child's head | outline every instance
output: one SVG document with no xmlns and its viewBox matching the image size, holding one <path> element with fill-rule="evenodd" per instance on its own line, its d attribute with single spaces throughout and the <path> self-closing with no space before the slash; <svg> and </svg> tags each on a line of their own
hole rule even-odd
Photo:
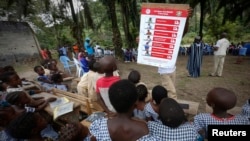
<svg viewBox="0 0 250 141">
<path fill-rule="evenodd" d="M 88 64 L 89 69 L 95 72 L 97 71 L 95 67 L 94 66 L 95 62 L 96 64 L 96 60 L 95 59 L 91 59 Z"/>
<path fill-rule="evenodd" d="M 132 112 L 133 110 L 138 97 L 138 96 L 135 85 L 131 82 L 128 80 L 120 80 L 114 83 L 113 83 L 109 89 L 109 97 L 110 101 L 117 113 L 127 113 L 131 111 Z"/>
<path fill-rule="evenodd" d="M 148 95 L 148 90 L 146 86 L 142 84 L 140 84 L 136 86 L 138 97 L 138 101 L 143 101 L 143 103 Z"/>
<path fill-rule="evenodd" d="M 103 74 L 104 73 L 102 68 L 100 62 L 95 62 L 93 65 L 93 67 L 96 71 L 97 72 L 100 74 Z"/>
<path fill-rule="evenodd" d="M 13 66 L 7 65 L 9 66 L 6 66 L 3 68 L 5 72 L 15 72 L 15 70 Z"/>
<path fill-rule="evenodd" d="M 6 83 L 8 86 L 14 87 L 18 87 L 18 85 L 22 85 L 21 79 L 20 78 L 16 72 L 5 72 L 3 75 L 2 82 Z"/>
<path fill-rule="evenodd" d="M 40 136 L 40 132 L 44 129 L 45 129 L 48 123 L 39 113 L 28 112 L 24 112 L 26 113 L 23 113 L 19 116 L 10 122 L 10 123 L 6 129 L 6 132 L 12 136 L 13 137 L 19 139 L 29 139 L 35 136 Z"/>
<path fill-rule="evenodd" d="M 4 101 L 0 101 L 0 127 L 6 127 L 13 118 L 14 114 L 15 116 L 15 111 L 13 107 L 8 102 Z"/>
<path fill-rule="evenodd" d="M 156 105 L 159 105 L 162 99 L 168 97 L 168 94 L 167 89 L 160 85 L 155 85 L 157 86 L 153 87 L 152 92 L 152 99 Z"/>
<path fill-rule="evenodd" d="M 159 108 L 159 118 L 162 122 L 165 125 L 169 127 L 174 128 L 178 127 L 184 122 L 188 120 L 186 118 L 184 112 L 179 103 L 174 100 L 175 99 L 169 98 L 163 98 L 161 102 Z"/>
<path fill-rule="evenodd" d="M 140 71 L 134 70 L 133 70 L 129 73 L 128 77 L 128 81 L 129 80 L 133 83 L 135 84 L 140 82 L 141 76 L 139 72 Z"/>
<path fill-rule="evenodd" d="M 60 130 L 60 132 L 59 141 L 80 141 L 84 139 L 89 133 L 88 128 L 84 126 L 80 123 L 69 123 L 71 124 L 66 124 L 66 126 L 62 127 Z"/>
<path fill-rule="evenodd" d="M 48 69 L 54 71 L 58 71 L 57 64 L 53 63 L 49 63 L 48 65 Z"/>
<path fill-rule="evenodd" d="M 218 88 L 214 88 L 208 92 L 206 100 L 207 102 L 207 103 L 211 108 L 216 109 L 222 111 L 226 111 L 235 107 L 237 100 L 237 98 L 234 92 L 224 88 L 216 87 Z"/>
<path fill-rule="evenodd" d="M 61 74 L 57 73 L 55 75 L 54 73 L 51 77 L 52 82 L 56 83 L 60 83 L 63 82 L 63 76 Z"/>
<path fill-rule="evenodd" d="M 36 66 L 35 65 L 34 70 L 38 75 L 44 75 L 45 73 L 44 69 L 42 69 L 44 68 L 40 66 Z"/>
<path fill-rule="evenodd" d="M 31 100 L 24 91 L 14 91 L 16 92 L 11 92 L 7 94 L 6 99 L 7 102 L 13 105 L 18 105 L 16 106 L 24 107 L 26 103 L 27 104 L 28 104 L 32 101 Z"/>
<path fill-rule="evenodd" d="M 115 58 L 112 56 L 105 56 L 101 58 L 99 62 L 100 62 L 102 68 L 105 73 L 110 73 L 111 74 L 112 73 L 113 75 L 113 71 L 117 69 Z"/>
</svg>

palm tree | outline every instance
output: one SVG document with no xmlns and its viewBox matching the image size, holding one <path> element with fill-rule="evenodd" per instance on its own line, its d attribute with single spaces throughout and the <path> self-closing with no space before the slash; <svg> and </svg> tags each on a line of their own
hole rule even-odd
<svg viewBox="0 0 250 141">
<path fill-rule="evenodd" d="M 105 6 L 106 6 L 108 15 L 110 20 L 111 20 L 111 23 L 113 35 L 112 39 L 115 52 L 116 56 L 121 57 L 123 56 L 123 53 L 121 47 L 122 49 L 122 40 L 120 32 L 117 21 L 115 0 L 104 0 L 102 1 Z"/>
</svg>

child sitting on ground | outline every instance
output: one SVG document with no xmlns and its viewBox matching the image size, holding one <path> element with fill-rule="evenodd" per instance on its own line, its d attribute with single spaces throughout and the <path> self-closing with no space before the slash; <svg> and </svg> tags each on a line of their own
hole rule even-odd
<svg viewBox="0 0 250 141">
<path fill-rule="evenodd" d="M 250 122 L 250 99 L 248 99 L 246 103 L 242 106 L 242 110 L 241 113 L 242 115 L 247 117 L 249 120 Z"/>
<path fill-rule="evenodd" d="M 53 74 L 60 74 L 64 77 L 63 78 L 69 77 L 70 76 L 66 74 L 62 71 L 58 69 L 57 64 L 53 63 L 49 63 L 48 66 L 48 68 L 50 72 L 50 74 L 51 78 Z"/>
<path fill-rule="evenodd" d="M 227 112 L 228 110 L 233 108 L 236 104 L 237 100 L 235 93 L 229 90 L 224 88 L 216 87 L 209 91 L 207 95 L 206 100 L 207 104 L 213 109 L 212 113 L 201 113 L 195 116 L 194 119 L 194 124 L 196 129 L 203 138 L 207 138 L 208 130 L 208 125 L 214 124 L 219 125 L 243 125 L 250 124 L 248 119 L 244 116 L 240 115 L 233 115 Z"/>
<path fill-rule="evenodd" d="M 45 72 L 42 66 L 36 66 L 35 65 L 34 70 L 38 75 L 37 80 L 41 86 L 45 91 L 50 91 L 53 87 L 52 83 L 53 83 L 49 77 L 50 76 L 46 76 L 45 73 Z"/>
<path fill-rule="evenodd" d="M 102 69 L 105 74 L 105 76 L 101 78 L 98 79 L 96 83 L 96 90 L 97 98 L 98 102 L 102 108 L 103 108 L 106 113 L 110 115 L 114 115 L 116 111 L 115 110 L 111 104 L 109 99 L 108 96 L 108 90 L 111 85 L 115 82 L 119 80 L 120 80 L 120 78 L 119 76 L 115 76 L 113 75 L 113 71 L 117 69 L 115 58 L 112 56 L 105 56 L 101 58 L 100 61 L 99 60 Z"/>
<path fill-rule="evenodd" d="M 94 121 L 91 125 L 89 129 L 91 134 L 97 139 L 95 140 L 120 141 L 154 141 L 154 140 L 158 141 L 160 140 L 156 137 L 151 136 L 147 126 L 147 123 L 143 121 L 134 119 L 132 118 L 132 114 L 138 97 L 135 85 L 128 80 L 118 80 L 111 85 L 108 92 L 108 96 L 112 105 L 117 113 L 118 114 L 114 117 L 110 118 L 101 118 Z"/>
<path fill-rule="evenodd" d="M 89 60 L 85 53 L 84 52 L 80 52 L 79 57 L 79 62 L 80 62 L 82 66 L 81 66 L 85 73 L 89 71 Z"/>
<path fill-rule="evenodd" d="M 0 127 L 5 128 L 9 123 L 9 122 L 15 118 L 23 112 L 25 111 L 23 110 L 15 110 L 11 105 L 11 104 L 6 101 L 1 100 L 0 103 Z"/>
<path fill-rule="evenodd" d="M 7 95 L 6 97 L 6 101 L 11 104 L 15 106 L 18 109 L 24 109 L 28 112 L 32 112 L 39 111 L 43 110 L 48 104 L 50 102 L 52 102 L 56 100 L 56 98 L 50 98 L 46 100 L 40 97 L 38 98 L 34 98 L 28 97 L 26 93 L 23 91 L 15 91 L 17 92 L 12 92 Z"/>
<path fill-rule="evenodd" d="M 157 85 L 154 88 L 153 86 L 152 93 L 152 99 L 146 104 L 144 109 L 147 121 L 151 121 L 154 120 L 152 121 L 162 122 L 158 119 L 159 107 L 160 103 L 162 99 L 168 97 L 168 93 L 166 89 L 163 86 Z"/>
<path fill-rule="evenodd" d="M 45 72 L 42 66 L 36 66 L 35 65 L 34 70 L 38 75 L 37 80 L 38 81 L 46 83 L 52 84 L 52 82 L 49 77 L 50 76 L 46 76 L 45 73 Z"/>
<path fill-rule="evenodd" d="M 194 141 L 198 139 L 199 135 L 198 133 L 192 124 L 188 122 L 185 116 L 185 114 L 178 102 L 171 98 L 164 98 L 161 102 L 159 108 L 159 119 L 160 119 L 162 123 L 150 121 L 148 123 L 148 127 L 153 136 L 156 136 L 160 138 L 160 140 L 165 141 Z"/>
<path fill-rule="evenodd" d="M 70 124 L 66 124 L 66 126 L 65 126 L 60 129 L 59 140 L 60 141 L 83 141 L 84 139 L 87 140 L 96 141 L 94 137 L 87 137 L 89 133 L 89 132 L 88 128 L 84 126 L 80 123 L 68 123 Z"/>
<path fill-rule="evenodd" d="M 138 100 L 137 101 L 136 106 L 133 112 L 134 116 L 135 117 L 141 119 L 146 120 L 146 116 L 144 111 L 145 105 L 148 103 L 145 101 L 148 95 L 148 90 L 146 86 L 142 84 L 140 84 L 136 86 L 138 96 Z"/>
<path fill-rule="evenodd" d="M 140 83 L 141 77 L 141 76 L 140 72 L 136 70 L 132 70 L 129 74 L 128 76 L 128 80 L 129 80 L 136 85 L 136 86 L 141 84 L 145 85 L 145 83 L 141 82 Z"/>
<path fill-rule="evenodd" d="M 51 77 L 52 83 L 53 81 L 54 88 L 56 88 L 60 90 L 67 91 L 68 91 L 68 86 L 66 84 L 62 84 L 63 80 L 63 76 L 61 74 L 57 73 L 55 75 L 54 73 Z"/>
<path fill-rule="evenodd" d="M 0 140 L 3 141 L 17 141 L 17 139 L 15 139 L 7 134 L 5 130 L 5 129 L 13 119 L 17 118 L 20 114 L 24 112 L 24 110 L 20 111 L 15 110 L 8 102 L 4 101 L 0 101 L 0 127 L 2 130 L 0 132 Z"/>
<path fill-rule="evenodd" d="M 45 119 L 45 118 L 40 115 L 39 113 L 35 112 L 36 113 L 30 112 L 26 112 L 15 118 L 17 119 L 12 120 L 6 129 L 6 132 L 11 136 L 17 139 L 24 139 L 36 141 L 52 140 L 53 141 L 58 140 L 58 134 L 48 123 Z"/>
<path fill-rule="evenodd" d="M 6 91 L 7 93 L 17 91 L 25 91 L 23 87 L 22 88 L 22 83 L 20 78 L 16 72 L 7 72 L 3 74 L 2 82 L 3 81 L 5 83 L 7 88 L 6 87 Z M 43 91 L 39 90 L 30 90 L 28 91 L 29 95 L 32 95 L 37 93 L 41 93 Z"/>
<path fill-rule="evenodd" d="M 95 60 L 94 59 L 89 62 L 89 71 L 82 76 L 81 79 L 77 85 L 77 90 L 78 94 L 81 94 L 86 96 L 87 97 L 91 98 L 92 101 L 97 101 L 97 99 L 94 87 L 96 85 L 96 81 L 95 83 L 94 79 L 96 75 L 96 71 L 94 67 L 94 63 L 97 61 Z"/>
</svg>

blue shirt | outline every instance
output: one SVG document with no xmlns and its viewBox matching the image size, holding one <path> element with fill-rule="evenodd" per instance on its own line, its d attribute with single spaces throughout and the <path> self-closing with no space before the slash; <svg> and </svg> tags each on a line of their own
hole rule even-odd
<svg viewBox="0 0 250 141">
<path fill-rule="evenodd" d="M 94 53 L 94 49 L 91 47 L 89 42 L 85 41 L 84 45 L 86 52 L 87 50 L 88 55 L 93 55 Z"/>
</svg>

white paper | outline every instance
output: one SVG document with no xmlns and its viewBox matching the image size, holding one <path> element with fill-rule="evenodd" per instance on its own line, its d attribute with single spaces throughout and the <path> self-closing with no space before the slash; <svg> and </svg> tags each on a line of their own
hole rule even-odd
<svg viewBox="0 0 250 141">
<path fill-rule="evenodd" d="M 53 109 L 58 106 L 62 105 L 70 101 L 66 98 L 64 97 L 60 97 L 62 98 L 57 98 L 57 100 L 49 103 L 51 108 Z"/>
<path fill-rule="evenodd" d="M 154 66 L 158 67 L 162 67 L 166 68 L 174 66 L 176 62 L 183 33 L 186 21 L 186 17 L 181 15 L 186 14 L 186 12 L 182 10 L 174 10 L 168 7 L 164 8 L 163 9 L 164 5 L 160 3 L 159 7 L 154 8 L 148 7 L 142 7 L 141 16 L 140 30 L 137 63 Z"/>
<path fill-rule="evenodd" d="M 60 116 L 73 111 L 73 107 L 74 103 L 72 102 L 68 102 L 68 103 L 58 106 L 54 109 L 54 115 L 53 113 L 54 117 L 54 121 L 56 119 Z"/>
</svg>

